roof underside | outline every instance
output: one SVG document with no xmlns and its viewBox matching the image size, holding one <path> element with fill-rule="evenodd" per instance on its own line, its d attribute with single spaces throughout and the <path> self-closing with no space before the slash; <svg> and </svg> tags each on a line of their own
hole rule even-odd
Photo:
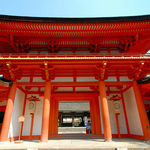
<svg viewBox="0 0 150 150">
<path fill-rule="evenodd" d="M 5 52 L 9 53 L 18 52 L 28 52 L 29 49 L 34 48 L 45 48 L 51 52 L 58 52 L 62 48 L 85 48 L 90 50 L 90 52 L 94 52 L 99 53 L 102 49 L 113 48 L 119 52 L 130 53 L 146 53 L 150 48 L 150 16 L 125 17 L 103 18 L 46 18 L 24 17 L 4 16 L 0 16 L 0 53 Z"/>
</svg>

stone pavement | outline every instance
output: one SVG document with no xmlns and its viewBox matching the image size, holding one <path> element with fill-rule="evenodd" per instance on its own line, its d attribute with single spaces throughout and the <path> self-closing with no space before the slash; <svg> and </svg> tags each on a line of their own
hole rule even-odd
<svg viewBox="0 0 150 150">
<path fill-rule="evenodd" d="M 8 150 L 12 149 L 19 150 L 150 150 L 150 143 L 138 140 L 126 138 L 120 140 L 114 138 L 112 142 L 104 142 L 104 139 L 52 139 L 48 140 L 48 143 L 40 143 L 40 141 L 39 140 L 25 141 L 22 143 L 17 144 L 13 142 L 1 143 L 0 144 L 0 150 Z"/>
</svg>

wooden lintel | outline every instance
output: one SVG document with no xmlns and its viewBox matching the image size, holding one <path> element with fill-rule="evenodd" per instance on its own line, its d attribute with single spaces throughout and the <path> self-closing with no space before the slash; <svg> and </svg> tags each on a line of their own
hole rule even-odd
<svg viewBox="0 0 150 150">
<path fill-rule="evenodd" d="M 150 97 L 144 96 L 142 96 L 143 100 L 150 100 Z"/>
<path fill-rule="evenodd" d="M 9 100 L 8 99 L 8 97 L 4 97 L 6 98 L 0 98 L 0 102 L 5 101 Z"/>
</svg>

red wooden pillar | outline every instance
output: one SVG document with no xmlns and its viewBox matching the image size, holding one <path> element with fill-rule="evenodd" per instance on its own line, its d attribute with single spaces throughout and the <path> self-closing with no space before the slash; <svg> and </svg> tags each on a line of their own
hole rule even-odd
<svg viewBox="0 0 150 150">
<path fill-rule="evenodd" d="M 96 106 L 96 99 L 94 97 L 93 102 L 93 111 L 94 115 L 92 116 L 94 116 L 95 130 L 95 134 L 98 134 L 98 127 L 99 129 L 98 124 L 98 118 Z"/>
<path fill-rule="evenodd" d="M 96 134 L 95 124 L 94 113 L 94 106 L 93 99 L 89 101 L 90 103 L 90 110 L 91 124 L 91 128 L 92 134 Z"/>
<path fill-rule="evenodd" d="M 112 137 L 111 130 L 110 120 L 108 106 L 107 98 L 106 94 L 105 83 L 104 81 L 99 81 L 99 85 L 100 99 L 101 105 L 102 115 L 103 123 L 104 133 L 104 137 L 105 141 L 112 141 Z"/>
<path fill-rule="evenodd" d="M 25 115 L 25 111 L 27 98 L 27 94 L 25 93 L 24 103 L 22 115 Z M 24 122 L 21 122 L 21 128 L 20 137 L 22 137 L 23 128 Z"/>
<path fill-rule="evenodd" d="M 95 104 L 96 114 L 95 114 L 97 117 L 97 135 L 102 135 L 101 129 L 101 125 L 100 114 L 99 104 L 99 100 L 98 97 L 95 97 Z"/>
<path fill-rule="evenodd" d="M 17 85 L 16 81 L 14 81 L 12 87 L 10 89 L 7 102 L 6 108 L 3 121 L 1 132 L 1 136 L 0 141 L 8 141 L 8 135 L 11 119 L 13 110 L 14 102 L 16 91 Z"/>
<path fill-rule="evenodd" d="M 51 96 L 50 104 L 50 108 L 49 121 L 49 138 L 52 137 L 53 132 L 52 131 L 52 127 L 53 121 L 52 116 L 53 118 L 53 100 Z"/>
<path fill-rule="evenodd" d="M 50 105 L 51 88 L 51 83 L 50 81 L 46 81 L 45 84 L 44 99 L 43 108 L 42 123 L 41 138 L 41 142 L 47 142 L 48 140 L 48 136 L 49 122 Z"/>
<path fill-rule="evenodd" d="M 118 116 L 115 112 L 116 121 L 118 134 L 118 138 L 121 139 L 120 129 L 119 124 Z"/>
<path fill-rule="evenodd" d="M 149 125 L 148 117 L 147 116 L 145 107 L 144 102 L 142 98 L 141 92 L 139 86 L 136 81 L 133 81 L 133 87 L 136 100 L 138 110 L 140 118 L 143 131 L 144 139 L 145 140 L 149 140 L 149 138 L 150 134 L 149 136 L 147 125 L 148 127 Z"/>
<path fill-rule="evenodd" d="M 29 140 L 31 141 L 32 139 L 32 134 L 33 128 L 34 116 L 34 112 L 31 116 L 31 121 L 30 134 Z"/>
<path fill-rule="evenodd" d="M 55 135 L 58 134 L 58 106 L 59 102 L 55 99 L 55 112 L 54 125 L 54 133 Z"/>
<path fill-rule="evenodd" d="M 53 97 L 52 102 L 52 135 L 56 134 L 55 133 L 55 128 L 54 130 L 55 126 L 55 99 Z"/>
</svg>

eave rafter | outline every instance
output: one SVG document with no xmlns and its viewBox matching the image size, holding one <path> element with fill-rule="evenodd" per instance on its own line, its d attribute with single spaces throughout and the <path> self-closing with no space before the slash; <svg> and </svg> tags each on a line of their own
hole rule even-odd
<svg viewBox="0 0 150 150">
<path fill-rule="evenodd" d="M 50 53 L 57 53 L 61 47 L 66 48 L 71 47 L 78 48 L 88 48 L 92 52 L 100 52 L 104 48 L 116 48 L 120 52 L 130 52 L 135 49 L 137 50 L 137 47 L 135 48 L 136 45 L 141 45 L 144 40 L 148 44 L 150 40 L 150 24 L 149 20 L 140 21 L 114 22 L 107 22 L 109 23 L 103 22 L 87 23 L 81 22 L 73 23 L 60 23 L 54 21 L 52 22 L 41 23 L 37 22 L 5 21 L 0 21 L 0 30 L 1 34 L 0 36 L 0 40 L 10 44 L 16 52 L 29 52 L 30 48 L 41 47 L 47 48 Z M 149 49 L 145 48 L 144 52 Z"/>
</svg>

